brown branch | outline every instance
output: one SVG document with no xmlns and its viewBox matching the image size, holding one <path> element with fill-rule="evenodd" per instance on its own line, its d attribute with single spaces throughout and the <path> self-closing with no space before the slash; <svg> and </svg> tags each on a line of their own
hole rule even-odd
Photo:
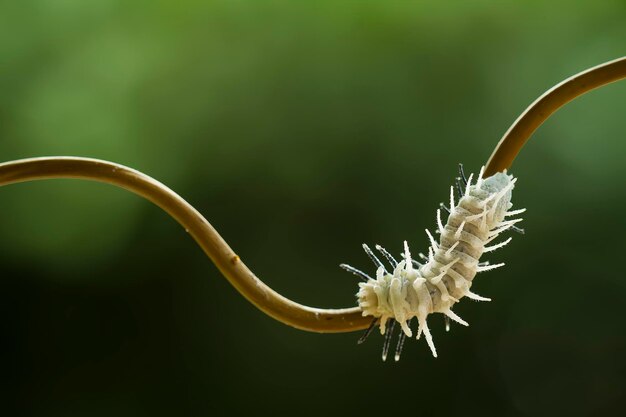
<svg viewBox="0 0 626 417">
<path fill-rule="evenodd" d="M 528 107 L 512 125 L 499 142 L 486 165 L 485 176 L 489 176 L 509 168 L 520 150 L 529 139 L 537 128 L 562 106 L 583 94 L 601 86 L 626 78 L 626 57 L 622 57 L 615 60 L 602 64 L 579 73 L 563 81 L 546 92 Z"/>
<path fill-rule="evenodd" d="M 304 306 L 287 299 L 270 288 L 254 275 L 203 216 L 181 197 L 161 183 L 142 173 L 127 167 L 110 162 L 95 159 L 71 157 L 47 157 L 12 161 L 0 164 L 0 186 L 35 180 L 66 178 L 83 179 L 112 184 L 130 191 L 151 201 L 172 216 L 186 229 L 232 285 L 247 299 L 259 309 L 280 322 L 303 330 L 326 333 L 354 331 L 367 328 L 372 318 L 362 317 L 359 307 L 340 309 L 321 309 Z M 537 100 L 517 119 L 498 144 L 487 165 L 485 175 L 490 175 L 509 167 L 520 150 L 536 129 L 556 110 L 579 95 L 598 87 L 626 77 L 626 56 L 587 70 L 564 81 L 547 92 Z"/>
<path fill-rule="evenodd" d="M 320 309 L 303 306 L 284 297 L 273 290 L 257 278 L 202 215 L 180 196 L 161 183 L 142 173 L 127 167 L 110 162 L 94 159 L 70 157 L 45 157 L 13 161 L 0 164 L 0 186 L 22 182 L 47 179 L 69 178 L 89 180 L 111 184 L 123 188 L 143 197 L 157 205 L 179 222 L 191 235 L 231 284 L 247 299 L 262 311 L 279 321 L 300 329 L 317 332 L 342 332 L 356 330 L 367 327 L 372 320 L 361 316 L 360 308 L 336 309 Z"/>
</svg>

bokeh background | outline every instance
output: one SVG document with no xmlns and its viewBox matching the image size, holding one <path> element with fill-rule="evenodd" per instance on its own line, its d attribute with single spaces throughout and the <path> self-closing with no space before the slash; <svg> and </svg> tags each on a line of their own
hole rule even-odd
<svg viewBox="0 0 626 417">
<path fill-rule="evenodd" d="M 423 228 L 433 228 L 435 209 L 446 197 L 460 161 L 472 172 L 482 165 L 507 127 L 541 92 L 574 73 L 624 54 L 626 4 L 622 0 L 577 3 L 567 0 L 517 2 L 269 1 L 125 1 L 27 0 L 0 3 L 0 160 L 48 155 L 74 155 L 101 158 L 132 166 L 166 183 L 197 207 L 263 281 L 290 298 L 317 307 L 354 306 L 357 280 L 337 267 L 342 262 L 369 269 L 360 243 L 379 243 L 398 253 L 405 238 L 417 251 L 428 246 Z M 414 415 L 591 416 L 622 410 L 626 389 L 626 278 L 623 273 L 625 217 L 626 81 L 597 90 L 568 105 L 541 127 L 512 167 L 519 180 L 513 201 L 526 208 L 525 234 L 489 258 L 508 265 L 475 280 L 476 291 L 495 300 L 484 304 L 462 301 L 456 311 L 472 325 L 445 333 L 442 318 L 430 319 L 440 357 L 433 360 L 424 341 L 409 341 L 400 364 L 380 362 L 382 338 L 376 335 L 357 347 L 358 334 L 320 335 L 291 329 L 265 316 L 239 296 L 183 230 L 154 205 L 108 185 L 66 180 L 14 185 L 0 189 L 0 230 L 2 414 L 9 416 L 379 415 L 386 413 Z"/>
</svg>

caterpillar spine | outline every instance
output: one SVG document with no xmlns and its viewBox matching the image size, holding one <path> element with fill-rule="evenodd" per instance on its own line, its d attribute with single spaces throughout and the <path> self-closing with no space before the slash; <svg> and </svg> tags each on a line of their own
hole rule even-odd
<svg viewBox="0 0 626 417">
<path fill-rule="evenodd" d="M 450 214 L 444 226 L 441 217 L 441 209 L 437 210 L 436 218 L 439 241 L 426 228 L 426 233 L 430 244 L 427 256 L 419 254 L 424 263 L 417 262 L 412 256 L 406 240 L 401 260 L 397 260 L 386 250 L 379 245 L 374 247 L 390 265 L 389 270 L 367 245 L 363 243 L 363 248 L 376 267 L 376 273 L 374 278 L 355 268 L 345 264 L 340 266 L 361 278 L 357 297 L 363 316 L 373 316 L 371 325 L 359 342 L 363 341 L 377 324 L 385 338 L 382 358 L 386 360 L 395 325 L 399 324 L 401 330 L 396 348 L 395 361 L 399 360 L 405 338 L 414 336 L 409 323 L 415 318 L 417 322 L 417 340 L 423 335 L 434 357 L 438 355 L 426 318 L 432 313 L 442 313 L 446 319 L 446 330 L 449 330 L 449 319 L 468 327 L 467 322 L 452 311 L 452 306 L 464 297 L 480 301 L 491 301 L 470 291 L 475 274 L 502 267 L 505 263 L 493 264 L 478 262 L 482 254 L 501 248 L 510 242 L 511 238 L 499 243 L 487 246 L 502 233 L 511 229 L 523 232 L 514 225 L 523 219 L 506 220 L 509 217 L 523 213 L 526 209 L 512 210 L 511 195 L 517 179 L 505 172 L 483 179 L 484 166 L 472 185 L 473 174 L 466 179 L 461 165 L 460 176 L 457 180 L 458 201 L 455 205 L 454 186 L 450 191 L 450 208 L 440 206 Z"/>
</svg>

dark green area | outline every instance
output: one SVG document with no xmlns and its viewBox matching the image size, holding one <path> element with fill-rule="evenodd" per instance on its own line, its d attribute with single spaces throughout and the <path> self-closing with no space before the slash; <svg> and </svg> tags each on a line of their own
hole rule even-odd
<svg viewBox="0 0 626 417">
<path fill-rule="evenodd" d="M 337 267 L 342 262 L 369 269 L 360 243 L 380 243 L 397 254 L 406 238 L 416 252 L 428 247 L 424 228 L 434 228 L 437 203 L 446 199 L 459 161 L 470 171 L 478 171 L 507 127 L 541 92 L 574 73 L 624 54 L 626 7 L 623 1 L 581 2 L 554 0 L 550 2 L 236 1 L 62 1 L 5 1 L 0 6 L 0 161 L 47 155 L 77 155 L 107 159 L 137 168 L 172 187 L 201 211 L 262 280 L 291 299 L 318 307 L 342 307 L 355 305 L 356 279 Z M 591 93 L 566 107 L 542 126 L 510 171 L 519 177 L 513 203 L 528 208 L 523 225 L 528 233 L 487 258 L 508 265 L 477 278 L 473 290 L 495 301 L 481 304 L 464 299 L 455 310 L 472 325 L 446 333 L 438 315 L 429 320 L 440 356 L 433 360 L 424 341 L 408 341 L 400 364 L 380 362 L 381 336 L 357 347 L 358 334 L 318 335 L 291 329 L 261 314 L 233 290 L 182 229 L 156 207 L 126 192 L 105 185 L 73 181 L 29 183 L 0 189 L 0 256 L 2 332 L 3 416 L 169 416 L 232 415 L 591 416 L 622 412 L 626 388 L 626 323 L 621 306 L 626 300 L 626 278 L 623 273 L 626 133 L 626 80 Z"/>
</svg>

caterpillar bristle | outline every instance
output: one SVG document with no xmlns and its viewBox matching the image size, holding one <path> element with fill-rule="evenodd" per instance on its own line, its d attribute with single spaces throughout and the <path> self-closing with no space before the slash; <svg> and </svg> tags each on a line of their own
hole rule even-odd
<svg viewBox="0 0 626 417">
<path fill-rule="evenodd" d="M 444 229 L 444 228 L 441 217 L 441 209 L 437 209 L 436 214 L 436 218 L 438 229 L 436 230 L 440 233 L 443 233 Z"/>
<path fill-rule="evenodd" d="M 340 264 L 340 267 L 345 270 L 357 276 L 362 280 L 366 282 L 372 279 L 370 276 L 362 271 L 350 266 L 351 265 L 344 264 Z"/>
<path fill-rule="evenodd" d="M 457 177 L 455 181 L 456 186 L 458 195 L 461 196 L 464 194 L 464 183 L 462 183 L 462 181 L 460 177 Z"/>
<path fill-rule="evenodd" d="M 412 258 L 408 243 L 404 241 L 402 254 L 399 261 L 380 245 L 374 247 L 391 267 L 391 273 L 386 269 L 383 263 L 367 245 L 363 244 L 364 250 L 376 268 L 375 279 L 357 269 L 345 264 L 340 266 L 362 279 L 357 296 L 363 315 L 375 318 L 357 343 L 362 343 L 377 324 L 384 339 L 382 357 L 386 361 L 397 322 L 400 328 L 394 359 L 399 360 L 405 340 L 413 334 L 409 325 L 413 318 L 417 319 L 416 339 L 420 339 L 423 334 L 433 356 L 438 357 L 427 319 L 430 314 L 439 313 L 444 315 L 446 332 L 450 327 L 450 319 L 467 327 L 468 323 L 452 311 L 452 306 L 464 297 L 479 301 L 492 300 L 473 293 L 470 288 L 476 274 L 503 267 L 504 263 L 491 264 L 479 259 L 483 253 L 491 252 L 508 245 L 512 238 L 487 246 L 491 242 L 508 229 L 524 233 L 516 224 L 523 219 L 504 219 L 523 213 L 524 209 L 511 210 L 511 195 L 517 179 L 510 175 L 502 172 L 484 179 L 484 166 L 476 177 L 472 173 L 467 178 L 460 163 L 459 177 L 455 179 L 458 197 L 455 205 L 455 185 L 450 188 L 450 208 L 441 202 L 436 214 L 436 223 L 439 240 L 427 229 L 425 229 L 429 243 L 427 254 L 418 253 L 419 262 Z M 444 225 L 441 210 L 448 212 L 448 217 Z"/>
<path fill-rule="evenodd" d="M 454 235 L 454 240 L 459 240 L 464 227 L 466 223 L 466 220 L 463 220 L 457 230 Z"/>
<path fill-rule="evenodd" d="M 489 298 L 483 297 L 468 290 L 467 289 L 466 294 L 467 297 L 476 301 L 484 301 L 486 302 L 493 301 Z"/>
<path fill-rule="evenodd" d="M 463 164 L 461 163 L 459 163 L 458 165 L 458 169 L 460 180 L 461 178 L 465 186 L 466 185 L 468 184 L 468 181 L 464 172 Z"/>
<path fill-rule="evenodd" d="M 451 256 L 453 250 L 458 246 L 459 242 L 460 241 L 456 241 L 452 246 L 450 246 L 445 253 L 445 257 L 447 258 Z"/>
<path fill-rule="evenodd" d="M 391 265 L 392 269 L 394 269 L 397 267 L 398 263 L 396 259 L 384 248 L 381 246 L 377 244 L 375 247 Z"/>
<path fill-rule="evenodd" d="M 483 254 L 484 253 L 490 252 L 503 247 L 507 245 L 512 239 L 512 237 L 509 237 L 509 238 L 502 242 L 491 246 L 485 246 L 483 250 Z"/>
<path fill-rule="evenodd" d="M 449 309 L 443 312 L 443 314 L 444 314 L 449 318 L 462 325 L 467 327 L 469 324 L 455 313 L 451 310 Z"/>
<path fill-rule="evenodd" d="M 431 245 L 435 250 L 439 248 L 439 246 L 432 235 L 428 229 L 425 229 L 425 231 L 428 237 L 431 244 Z"/>
<path fill-rule="evenodd" d="M 466 182 L 466 186 L 465 191 L 463 194 L 466 198 L 467 196 L 468 198 L 471 187 L 471 183 L 473 178 L 473 172 L 469 177 Z"/>
<path fill-rule="evenodd" d="M 476 183 L 477 188 L 481 188 L 483 180 L 484 172 L 485 168 L 486 167 L 482 166 L 479 173 L 478 177 L 477 184 Z"/>
<path fill-rule="evenodd" d="M 516 226 L 512 226 L 511 229 L 517 233 L 523 235 L 525 234 L 525 230 Z"/>
<path fill-rule="evenodd" d="M 364 250 L 368 256 L 375 265 L 377 269 L 381 268 L 385 269 L 383 263 L 380 261 L 369 247 L 365 242 L 362 246 Z"/>
<path fill-rule="evenodd" d="M 525 211 L 526 213 L 526 208 L 524 208 L 520 209 L 511 211 L 507 211 L 505 215 L 505 217 L 508 217 L 524 213 Z"/>
<path fill-rule="evenodd" d="M 479 266 L 476 268 L 476 272 L 484 272 L 499 268 L 505 265 L 505 263 L 501 263 L 497 264 L 492 264 L 485 266 Z"/>
<path fill-rule="evenodd" d="M 420 327 L 422 330 L 426 339 L 428 345 L 430 349 L 433 356 L 433 357 L 437 358 L 437 353 L 432 336 L 426 322 L 425 318 L 423 319 L 420 318 L 419 323 L 420 321 Z"/>
<path fill-rule="evenodd" d="M 451 208 L 455 207 L 454 198 L 454 188 L 452 185 L 450 188 L 450 208 L 453 209 Z"/>
</svg>

